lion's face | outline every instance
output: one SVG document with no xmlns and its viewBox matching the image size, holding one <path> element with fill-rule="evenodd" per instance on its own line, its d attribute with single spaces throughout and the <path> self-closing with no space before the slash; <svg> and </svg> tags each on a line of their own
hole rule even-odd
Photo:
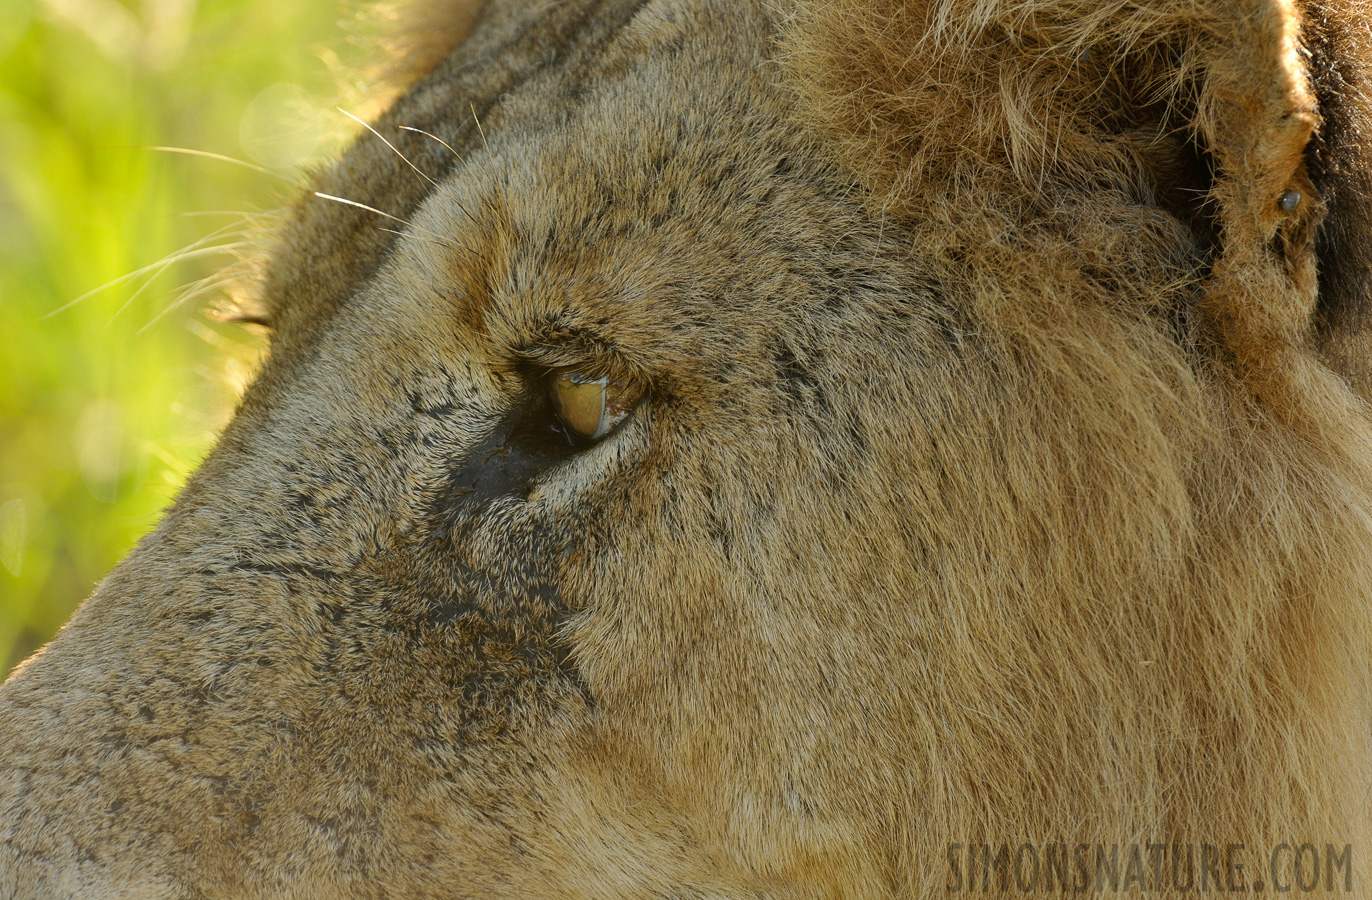
<svg viewBox="0 0 1372 900">
<path fill-rule="evenodd" d="M 1367 784 L 1368 487 L 1356 333 L 1316 266 L 1321 215 L 1356 234 L 1360 217 L 1308 147 L 1321 98 L 1290 52 L 1302 14 L 1276 3 L 1247 18 L 1173 9 L 1148 26 L 1210 58 L 1175 78 L 1190 94 L 1133 96 L 1126 75 L 1068 56 L 1062 88 L 1113 106 L 1065 115 L 1063 176 L 1024 174 L 1026 124 L 965 121 L 966 132 L 892 139 L 893 121 L 973 99 L 997 110 L 970 55 L 938 50 L 939 9 L 1002 55 L 1014 22 L 1026 58 L 1078 25 L 1083 9 L 1043 3 L 1046 24 L 953 3 L 781 6 L 706 2 L 491 2 L 469 38 L 391 108 L 368 134 L 301 200 L 278 242 L 261 290 L 273 333 L 271 357 L 216 450 L 154 533 L 110 576 L 57 640 L 6 683 L 0 704 L 0 897 L 565 897 L 920 896 L 942 892 L 950 841 L 1261 841 L 1289 832 L 1363 836 L 1367 814 L 1336 799 L 1349 782 Z M 1103 34 L 1099 46 L 1147 72 L 1183 61 Z M 873 33 L 912 47 L 898 76 Z M 1257 75 L 1224 55 L 1230 19 Z M 845 78 L 876 91 L 859 128 L 860 94 Z"/>
</svg>

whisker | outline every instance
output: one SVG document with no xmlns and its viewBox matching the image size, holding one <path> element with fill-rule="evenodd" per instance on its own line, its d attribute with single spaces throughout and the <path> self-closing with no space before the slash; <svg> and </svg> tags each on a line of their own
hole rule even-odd
<svg viewBox="0 0 1372 900">
<path fill-rule="evenodd" d="M 216 349 L 231 354 L 237 354 L 246 348 L 255 350 L 256 341 L 237 340 L 207 325 L 197 317 L 187 318 L 185 325 L 187 330 Z M 234 334 L 245 335 L 245 331 L 235 329 Z M 211 321 L 224 321 L 219 319 Z"/>
<path fill-rule="evenodd" d="M 199 211 L 191 211 L 171 214 L 179 218 L 185 218 L 234 215 L 247 219 L 260 218 L 279 218 L 279 211 L 258 212 L 239 210 L 203 210 Z"/>
<path fill-rule="evenodd" d="M 409 227 L 410 223 L 403 219 L 378 209 L 359 202 L 317 191 L 313 191 L 314 196 L 327 200 L 347 205 L 371 212 Z"/>
<path fill-rule="evenodd" d="M 237 236 L 247 233 L 246 229 L 235 231 L 228 231 L 230 226 L 226 225 L 187 246 L 179 253 L 173 254 L 163 260 L 161 265 L 155 270 L 133 294 L 129 296 L 110 318 L 107 326 L 111 324 L 166 271 L 184 258 L 185 252 L 216 237 L 223 236 Z M 230 247 L 235 249 L 249 242 L 241 241 L 226 245 L 216 245 L 215 249 Z"/>
<path fill-rule="evenodd" d="M 447 238 L 422 230 L 406 232 L 389 228 L 382 228 L 381 230 L 401 237 L 410 236 L 419 236 L 433 243 L 453 249 L 459 249 L 469 252 L 471 248 L 457 240 Z"/>
<path fill-rule="evenodd" d="M 304 184 L 277 171 L 242 160 L 216 153 L 192 149 L 166 146 L 149 146 L 144 149 L 155 151 L 206 158 L 237 165 L 281 180 L 299 189 L 305 188 Z"/>
<path fill-rule="evenodd" d="M 461 164 L 466 165 L 466 161 L 445 141 L 429 132 L 409 126 L 401 125 L 398 128 L 424 135 L 438 142 L 452 153 L 458 160 Z M 476 222 L 475 218 L 470 214 L 460 202 L 452 201 L 456 206 L 468 219 L 474 223 Z M 471 116 L 458 127 L 459 132 L 466 122 L 471 120 Z"/>
<path fill-rule="evenodd" d="M 483 141 L 483 145 L 489 150 L 489 145 L 482 126 L 473 104 L 469 104 L 469 109 L 471 110 L 472 116 L 476 124 Z"/>
<path fill-rule="evenodd" d="M 213 287 L 230 284 L 237 280 L 237 276 L 228 276 L 223 273 L 231 270 L 232 266 L 188 285 L 187 290 L 168 307 L 157 314 L 149 323 L 138 330 L 135 334 L 139 336 L 173 309 L 190 299 L 201 296 Z M 109 325 L 156 281 L 157 277 L 171 267 L 174 261 L 166 264 L 145 282 L 111 317 Z M 245 246 L 252 242 L 241 242 L 236 246 Z M 202 290 L 196 287 L 201 285 L 208 285 Z M 213 279 L 217 280 L 210 284 Z"/>
<path fill-rule="evenodd" d="M 466 162 L 446 141 L 431 133 L 411 126 L 401 125 L 397 127 L 402 130 L 418 133 L 430 138 L 443 146 L 457 158 L 461 162 Z"/>
<path fill-rule="evenodd" d="M 429 176 L 417 167 L 387 139 L 365 121 L 340 107 L 338 111 L 357 122 L 381 140 L 394 152 L 413 170 L 431 185 L 437 188 L 437 183 Z"/>
<path fill-rule="evenodd" d="M 238 274 L 220 272 L 192 283 L 182 290 L 173 301 L 156 314 L 152 319 L 135 332 L 135 337 L 143 335 L 175 310 L 191 300 L 201 297 L 217 289 L 232 284 L 238 280 Z"/>
<path fill-rule="evenodd" d="M 148 277 L 125 301 L 110 318 L 106 324 L 107 328 L 140 296 L 164 273 L 174 265 L 177 260 L 173 259 L 167 261 Z"/>
<path fill-rule="evenodd" d="M 396 222 L 416 233 L 424 234 L 441 243 L 451 248 L 467 250 L 468 249 L 446 236 L 429 231 L 418 226 L 404 219 L 378 209 L 359 202 L 315 191 L 314 195 L 320 198 L 358 208 L 381 216 L 385 218 Z M 399 232 L 392 229 L 384 229 L 403 236 L 404 232 Z"/>
<path fill-rule="evenodd" d="M 70 309 L 90 297 L 129 281 L 154 270 L 160 270 L 171 264 L 187 260 L 201 258 L 234 251 L 250 243 L 249 241 L 242 241 L 208 247 L 202 245 L 217 237 L 230 236 L 243 233 L 242 231 L 225 234 L 227 226 L 153 263 L 149 264 L 103 284 L 79 296 L 44 315 L 45 320 Z"/>
</svg>

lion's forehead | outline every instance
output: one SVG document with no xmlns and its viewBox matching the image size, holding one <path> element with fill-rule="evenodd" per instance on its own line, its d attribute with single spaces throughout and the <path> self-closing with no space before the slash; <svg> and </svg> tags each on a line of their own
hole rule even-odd
<svg viewBox="0 0 1372 900">
<path fill-rule="evenodd" d="M 442 187 L 453 181 L 481 187 L 474 211 L 451 203 L 447 218 L 466 216 L 467 222 L 442 222 L 439 233 L 549 224 L 562 227 L 564 237 L 617 226 L 611 217 L 635 215 L 616 204 L 648 184 L 678 181 L 684 191 L 731 170 L 736 179 L 744 173 L 730 161 L 748 155 L 759 129 L 737 128 L 738 121 L 777 122 L 779 98 L 758 66 L 769 45 L 768 23 L 750 4 L 692 2 L 513 4 L 511 9 L 489 9 L 469 40 L 436 71 L 399 100 L 375 126 L 390 144 L 366 132 L 302 201 L 274 244 L 263 295 L 278 312 L 280 344 L 290 343 L 296 322 L 306 334 L 370 279 L 394 252 L 396 232 L 425 235 L 406 226 L 419 209 L 443 205 Z M 666 177 L 644 169 L 671 165 Z M 703 139 L 708 129 L 719 133 L 717 141 Z"/>
<path fill-rule="evenodd" d="M 592 62 L 565 70 L 552 61 L 491 102 L 459 104 L 446 121 L 456 133 L 414 136 L 405 109 L 393 111 L 378 129 L 391 137 L 409 135 L 409 163 L 371 134 L 364 134 L 338 168 L 357 180 L 334 187 L 345 200 L 364 196 L 376 165 L 389 166 L 415 199 L 403 223 L 316 196 L 282 244 L 346 258 L 385 237 L 369 272 L 278 337 L 285 348 L 324 327 L 344 328 L 365 309 L 388 318 L 391 332 L 439 332 L 452 357 L 468 356 L 490 364 L 553 319 L 595 322 L 615 336 L 644 365 L 687 375 L 719 361 L 741 377 L 748 359 L 775 375 L 777 358 L 793 368 L 799 344 L 813 363 L 826 344 L 841 358 L 864 329 L 877 342 L 896 334 L 862 327 L 863 317 L 878 313 L 866 300 L 911 287 L 911 251 L 881 237 L 882 224 L 871 220 L 851 179 L 836 168 L 790 116 L 791 96 L 767 55 L 773 43 L 770 23 L 748 5 L 674 2 L 629 10 L 594 49 Z M 428 170 L 410 151 L 416 140 L 430 161 L 437 152 L 444 164 Z M 823 307 L 833 327 L 814 330 L 811 314 Z M 283 318 L 293 323 L 290 297 L 282 296 Z"/>
</svg>

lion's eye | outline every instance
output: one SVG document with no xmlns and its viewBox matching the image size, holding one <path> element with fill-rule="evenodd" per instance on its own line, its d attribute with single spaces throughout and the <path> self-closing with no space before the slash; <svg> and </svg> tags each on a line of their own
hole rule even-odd
<svg viewBox="0 0 1372 900">
<path fill-rule="evenodd" d="M 595 378 L 572 372 L 559 372 L 549 376 L 549 394 L 554 410 L 565 427 L 573 434 L 585 440 L 598 440 L 615 428 L 637 405 L 642 392 L 634 386 L 603 377 Z"/>
</svg>

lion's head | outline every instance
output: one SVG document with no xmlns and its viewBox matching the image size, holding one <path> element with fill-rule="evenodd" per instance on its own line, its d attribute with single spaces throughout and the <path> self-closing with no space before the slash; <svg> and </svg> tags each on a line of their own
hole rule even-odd
<svg viewBox="0 0 1372 900">
<path fill-rule="evenodd" d="M 259 288 L 272 335 L 270 358 L 214 452 L 166 516 L 53 641 L 0 690 L 0 898 L 927 897 L 964 886 L 966 847 L 1204 845 L 1371 845 L 1372 425 L 1367 409 L 1367 15 L 1359 5 L 1277 0 L 492 0 L 474 11 L 440 0 L 410 52 L 417 80 L 293 208 Z"/>
</svg>

